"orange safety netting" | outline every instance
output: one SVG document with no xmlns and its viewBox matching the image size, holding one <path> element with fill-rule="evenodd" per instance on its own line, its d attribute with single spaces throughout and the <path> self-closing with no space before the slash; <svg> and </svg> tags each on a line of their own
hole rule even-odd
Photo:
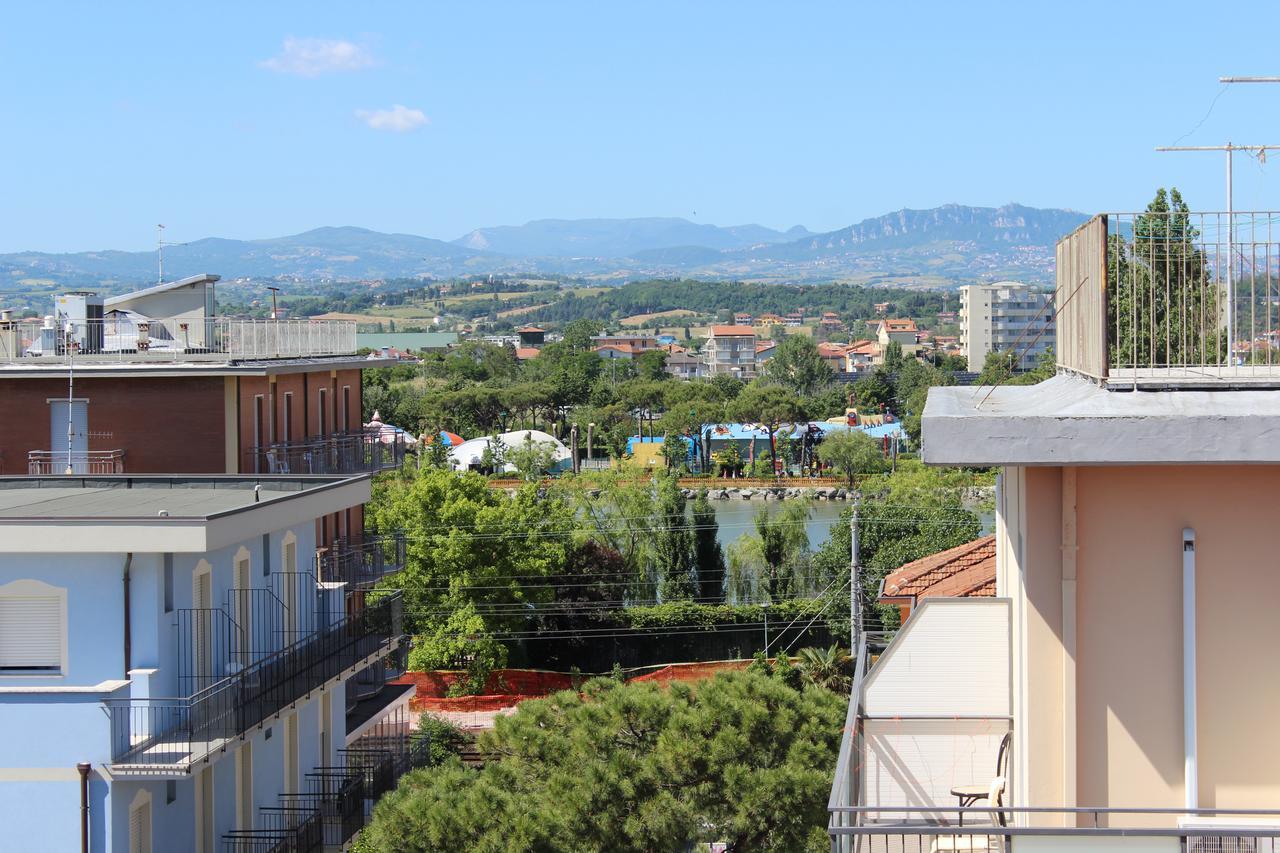
<svg viewBox="0 0 1280 853">
<path fill-rule="evenodd" d="M 456 697 L 448 697 L 449 688 L 466 677 L 462 671 L 410 672 L 393 682 L 397 684 L 414 684 L 415 692 L 410 703 L 414 711 L 494 711 L 511 707 L 529 699 L 543 697 L 561 690 L 574 689 L 576 683 L 592 676 L 536 670 L 502 669 L 490 672 L 482 694 Z M 674 681 L 694 681 L 710 677 L 718 672 L 744 669 L 750 662 L 745 660 L 702 663 L 670 664 L 655 668 L 628 671 L 625 675 L 628 681 L 644 681 L 665 684 Z"/>
</svg>

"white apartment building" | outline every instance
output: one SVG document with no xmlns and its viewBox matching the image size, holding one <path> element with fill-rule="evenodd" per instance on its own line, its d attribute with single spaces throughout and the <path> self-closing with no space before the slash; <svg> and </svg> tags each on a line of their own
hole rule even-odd
<svg viewBox="0 0 1280 853">
<path fill-rule="evenodd" d="M 964 286 L 960 288 L 961 304 L 959 315 L 961 352 L 966 358 L 971 370 L 981 370 L 988 352 L 1014 350 L 1021 354 L 1018 369 L 1032 369 L 1045 350 L 1055 345 L 1055 329 L 1051 294 L 1034 290 L 1028 285 L 1011 281 L 1003 281 L 990 284 Z"/>
<path fill-rule="evenodd" d="M 754 328 L 749 326 L 715 325 L 710 328 L 710 334 L 705 347 L 708 374 L 713 376 L 723 374 L 749 379 L 756 375 L 756 337 Z"/>
</svg>

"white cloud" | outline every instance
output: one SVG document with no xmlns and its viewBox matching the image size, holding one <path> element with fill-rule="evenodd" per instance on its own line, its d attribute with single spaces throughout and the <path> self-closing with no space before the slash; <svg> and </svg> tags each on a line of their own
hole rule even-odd
<svg viewBox="0 0 1280 853">
<path fill-rule="evenodd" d="M 363 110 L 357 110 L 355 115 L 369 127 L 376 130 L 399 132 L 407 132 L 420 127 L 428 123 L 428 118 L 421 110 L 409 108 L 399 104 L 395 104 L 389 109 Z"/>
<path fill-rule="evenodd" d="M 324 73 L 360 70 L 373 65 L 373 58 L 366 49 L 350 41 L 288 37 L 284 41 L 280 54 L 260 63 L 262 67 L 273 71 L 308 77 L 314 77 Z"/>
</svg>

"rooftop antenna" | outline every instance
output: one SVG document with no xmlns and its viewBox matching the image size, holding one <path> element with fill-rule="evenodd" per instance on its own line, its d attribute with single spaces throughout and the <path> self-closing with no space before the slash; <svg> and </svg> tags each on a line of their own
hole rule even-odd
<svg viewBox="0 0 1280 853">
<path fill-rule="evenodd" d="M 165 244 L 163 237 L 163 233 L 165 225 L 161 224 L 157 224 L 158 264 L 158 277 L 157 284 L 163 284 L 163 248 Z"/>
</svg>

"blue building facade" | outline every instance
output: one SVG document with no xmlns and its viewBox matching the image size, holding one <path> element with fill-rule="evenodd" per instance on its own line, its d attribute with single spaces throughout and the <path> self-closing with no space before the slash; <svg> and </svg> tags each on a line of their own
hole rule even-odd
<svg viewBox="0 0 1280 853">
<path fill-rule="evenodd" d="M 368 476 L 348 478 L 0 478 L 0 726 L 0 821 L 8 839 L 30 850 L 80 850 L 84 815 L 90 851 L 228 850 L 307 849 L 340 846 L 361 825 L 370 800 L 388 785 L 348 736 L 348 714 L 362 680 L 378 688 L 404 642 L 397 594 L 370 603 L 352 566 L 390 571 L 400 567 L 379 543 L 365 543 L 354 555 L 317 551 L 317 519 L 368 500 Z M 397 775 L 416 760 L 407 725 L 392 725 L 401 751 L 389 759 Z M 363 717 L 364 731 L 379 723 L 376 709 Z"/>
</svg>

